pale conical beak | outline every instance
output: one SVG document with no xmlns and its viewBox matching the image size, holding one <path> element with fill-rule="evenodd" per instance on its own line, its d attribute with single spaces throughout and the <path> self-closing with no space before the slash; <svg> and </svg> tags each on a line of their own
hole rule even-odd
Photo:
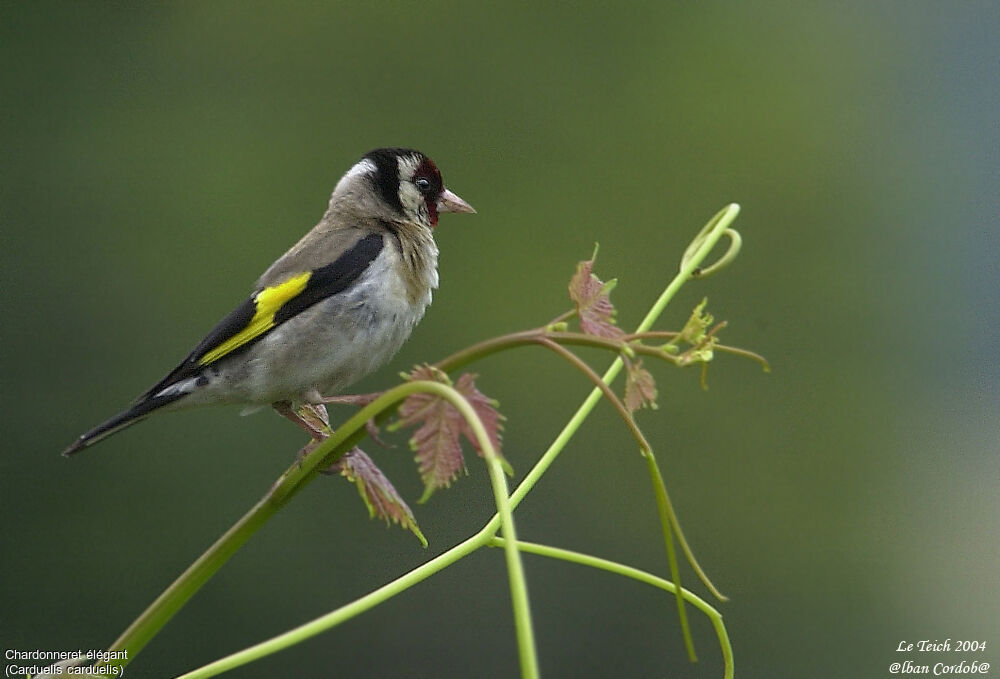
<svg viewBox="0 0 1000 679">
<path fill-rule="evenodd" d="M 447 189 L 445 189 L 438 198 L 437 205 L 438 212 L 462 213 L 476 213 L 476 210 L 459 196 Z"/>
</svg>

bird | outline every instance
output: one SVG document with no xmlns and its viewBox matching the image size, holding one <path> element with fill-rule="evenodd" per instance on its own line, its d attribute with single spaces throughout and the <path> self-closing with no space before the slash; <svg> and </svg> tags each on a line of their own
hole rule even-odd
<svg viewBox="0 0 1000 679">
<path fill-rule="evenodd" d="M 421 151 L 405 148 L 378 148 L 367 153 L 338 181 L 320 222 L 262 273 L 249 297 L 222 319 L 173 370 L 144 392 L 126 409 L 81 435 L 62 452 L 70 456 L 156 413 L 214 404 L 242 404 L 252 409 L 269 405 L 292 420 L 299 405 L 321 403 L 325 396 L 337 394 L 386 363 L 400 348 L 425 313 L 439 282 L 434 232 L 440 213 L 476 213 L 470 204 L 445 187 L 437 165 Z"/>
</svg>

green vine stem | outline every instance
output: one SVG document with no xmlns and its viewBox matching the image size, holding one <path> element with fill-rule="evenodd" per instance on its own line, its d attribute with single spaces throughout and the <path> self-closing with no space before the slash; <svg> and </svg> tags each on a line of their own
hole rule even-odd
<svg viewBox="0 0 1000 679">
<path fill-rule="evenodd" d="M 742 239 L 738 232 L 728 227 L 739 213 L 739 205 L 734 203 L 729 205 L 718 212 L 702 229 L 691 242 L 682 257 L 680 267 L 680 273 L 695 277 L 703 278 L 715 273 L 734 261 L 742 246 Z M 731 240 L 729 247 L 722 257 L 707 267 L 699 267 L 700 262 L 715 245 L 723 234 Z M 704 248 L 708 243 L 708 250 Z"/>
<path fill-rule="evenodd" d="M 494 354 L 514 348 L 541 344 L 544 339 L 566 346 L 586 346 L 621 353 L 646 355 L 671 362 L 679 366 L 685 365 L 681 357 L 659 347 L 633 343 L 637 341 L 665 339 L 672 340 L 681 334 L 675 331 L 654 331 L 630 333 L 617 340 L 600 337 L 584 333 L 552 330 L 551 324 L 544 327 L 521 331 L 489 339 L 466 348 L 434 364 L 438 368 L 445 372 L 450 373 L 464 366 Z M 716 343 L 713 350 L 749 358 L 761 364 L 768 371 L 770 366 L 763 357 L 749 350 Z"/>
<path fill-rule="evenodd" d="M 665 486 L 659 473 L 654 456 L 650 450 L 645 456 L 651 470 L 655 470 L 653 477 L 654 492 L 665 546 L 670 574 L 676 586 L 675 597 L 682 634 L 687 654 L 691 662 L 697 662 L 697 657 L 688 621 L 682 593 L 681 579 L 674 542 L 674 523 L 667 496 Z"/>
<path fill-rule="evenodd" d="M 522 675 L 526 679 L 538 679 L 539 671 L 525 578 L 518 547 L 512 509 L 502 461 L 494 448 L 481 420 L 467 400 L 453 387 L 431 382 L 424 382 L 424 390 L 442 396 L 455 406 L 472 428 L 480 449 L 484 454 L 488 467 L 500 521 L 500 528 L 505 540 L 505 554 L 511 593 Z"/>
<path fill-rule="evenodd" d="M 396 579 L 351 602 L 307 623 L 182 675 L 175 679 L 206 679 L 285 649 L 328 630 L 384 602 L 437 573 L 486 545 L 494 536 L 488 525 L 477 533 L 447 551 Z"/>
<path fill-rule="evenodd" d="M 719 591 L 709 579 L 695 557 L 686 539 L 669 497 L 667 490 L 654 455 L 650 454 L 647 458 L 651 479 L 653 483 L 662 524 L 668 523 L 672 526 L 683 551 L 693 569 L 701 581 L 718 600 L 725 602 L 729 599 Z"/>
<path fill-rule="evenodd" d="M 688 247 L 679 272 L 665 289 L 636 329 L 636 333 L 646 333 L 658 319 L 667 305 L 701 262 L 705 259 L 739 213 L 740 207 L 734 203 L 724 208 L 709 221 L 699 234 L 697 248 Z M 599 401 L 603 392 L 595 387 L 526 476 L 510 496 L 512 507 L 517 507 L 555 460 Z M 615 359 L 601 378 L 604 383 L 609 384 L 616 378 L 624 364 L 620 357 Z"/>
<path fill-rule="evenodd" d="M 731 644 L 720 612 L 698 596 L 686 589 L 677 587 L 674 583 L 639 569 L 601 558 L 569 550 L 523 541 L 518 545 L 521 552 L 528 553 L 561 560 L 607 571 L 657 587 L 671 593 L 680 592 L 686 602 L 690 603 L 707 616 L 712 623 L 719 641 L 725 668 L 724 679 L 734 679 L 734 662 Z M 504 547 L 504 538 L 493 538 L 488 545 L 492 547 Z"/>
<path fill-rule="evenodd" d="M 672 529 L 676 527 L 679 533 L 679 524 L 670 505 L 665 486 L 659 474 L 651 447 L 625 406 L 618 397 L 585 362 L 564 347 L 549 340 L 541 340 L 542 344 L 563 357 L 591 379 L 613 405 L 618 413 L 635 437 L 641 452 L 656 472 L 653 477 L 655 494 L 667 551 L 668 562 L 672 577 L 677 586 L 675 590 L 677 598 L 678 614 L 687 653 L 692 663 L 698 661 L 694 647 L 683 599 L 681 595 L 681 580 L 674 547 Z M 701 570 L 691 554 L 689 557 L 696 570 Z"/>
<path fill-rule="evenodd" d="M 525 677 L 538 677 L 538 670 L 523 568 L 517 550 L 513 518 L 502 464 L 478 416 L 462 395 L 449 386 L 430 381 L 415 381 L 402 384 L 384 393 L 359 411 L 299 462 L 295 463 L 281 476 L 264 497 L 167 588 L 122 634 L 108 650 L 112 652 L 125 651 L 126 660 L 112 660 L 97 663 L 97 667 L 108 665 L 125 666 L 208 579 L 271 517 L 323 469 L 332 464 L 358 441 L 367 422 L 413 393 L 422 391 L 436 394 L 449 400 L 469 423 L 487 462 L 501 520 L 498 524 L 507 539 L 515 540 L 507 554 L 507 561 L 523 672 Z"/>
<path fill-rule="evenodd" d="M 310 480 L 315 477 L 320 464 L 329 457 L 329 465 L 352 447 L 368 419 L 385 407 L 376 401 L 354 415 L 331 436 L 307 456 L 287 469 L 260 501 L 255 505 L 188 568 L 131 624 L 109 648 L 109 652 L 125 651 L 127 660 L 100 662 L 96 666 L 118 665 L 123 667 L 136 656 L 154 635 L 227 560 Z M 384 395 L 385 402 L 393 402 L 394 392 L 409 385 L 402 385 Z"/>
<path fill-rule="evenodd" d="M 487 544 L 500 530 L 511 543 L 505 550 L 511 589 L 519 653 L 523 678 L 537 679 L 539 672 L 528 603 L 526 583 L 516 541 L 514 525 L 502 464 L 479 418 L 463 396 L 451 387 L 435 382 L 415 381 L 401 385 L 375 400 L 357 415 L 372 407 L 394 392 L 401 391 L 389 401 L 391 405 L 418 391 L 436 394 L 449 400 L 469 423 L 486 459 L 499 512 L 483 530 L 444 553 L 392 582 L 349 604 L 294 629 L 182 675 L 179 679 L 205 679 L 298 644 L 339 624 L 398 594 Z M 322 452 L 316 450 L 310 457 Z"/>
<path fill-rule="evenodd" d="M 699 271 L 716 272 L 733 261 L 739 250 L 741 240 L 738 234 L 729 227 L 739 214 L 739 204 L 732 203 L 716 213 L 703 228 L 685 251 L 677 274 L 664 290 L 636 329 L 635 335 L 648 332 L 682 285 Z M 515 508 L 545 473 L 589 415 L 604 393 L 603 389 L 595 387 L 512 494 L 511 503 Z M 658 471 L 654 479 L 654 489 L 657 494 L 669 565 L 673 578 L 678 571 L 669 527 L 676 527 L 679 540 L 700 579 L 719 599 L 726 599 L 707 577 L 696 561 L 681 531 Z M 730 246 L 723 258 L 700 270 L 699 265 L 711 252 L 722 236 L 728 234 Z M 600 380 L 608 386 L 618 375 L 624 364 L 622 357 L 617 357 Z M 682 610 L 681 624 L 689 654 L 693 656 L 693 648 L 685 616 Z M 447 360 L 459 364 L 476 352 L 461 352 Z M 479 351 L 491 348 L 485 343 L 479 346 Z M 656 460 L 650 455 L 646 457 L 651 461 L 652 469 Z M 661 492 L 667 502 L 660 503 Z M 563 318 L 559 316 L 550 326 Z M 679 606 L 683 609 L 683 602 L 681 598 Z M 447 369 L 453 369 L 454 365 L 448 365 Z"/>
<path fill-rule="evenodd" d="M 706 224 L 685 252 L 678 273 L 664 290 L 636 329 L 636 333 L 648 332 L 680 288 L 694 273 L 725 233 L 732 231 L 729 227 L 739 214 L 739 204 L 732 203 L 721 210 Z M 602 390 L 595 387 L 511 496 L 512 507 L 516 507 L 552 464 L 594 408 L 603 394 Z M 731 245 L 723 259 L 706 268 L 715 272 L 732 261 L 738 252 L 740 240 L 739 235 L 730 237 Z M 601 378 L 607 386 L 617 377 L 624 364 L 622 357 L 617 357 Z M 664 525 L 664 536 L 670 570 L 673 574 L 678 572 L 669 529 Z M 710 590 L 724 600 L 722 596 L 695 561 L 691 561 L 697 574 Z M 686 616 L 681 613 L 681 625 L 689 655 L 694 655 L 689 631 L 686 626 Z M 666 491 L 661 479 L 657 493 Z M 693 555 L 688 547 L 684 550 L 690 559 Z M 684 545 L 683 534 L 679 532 L 679 538 Z M 678 526 L 675 515 L 672 526 Z M 661 524 L 665 514 L 661 510 Z M 679 605 L 683 609 L 683 599 Z"/>
<path fill-rule="evenodd" d="M 130 661 L 191 596 L 279 509 L 283 506 L 323 469 L 334 463 L 363 437 L 366 422 L 385 419 L 393 406 L 409 394 L 426 388 L 449 399 L 470 422 L 487 462 L 498 510 L 479 532 L 435 558 L 361 598 L 293 630 L 183 675 L 183 679 L 210 677 L 318 634 L 400 593 L 478 549 L 491 544 L 505 547 L 523 677 L 539 676 L 525 582 L 520 556 L 517 540 L 512 513 L 556 459 L 605 392 L 596 386 L 512 494 L 508 494 L 501 464 L 477 416 L 470 419 L 464 410 L 472 407 L 456 392 L 460 402 L 446 396 L 447 385 L 414 381 L 390 389 L 359 410 L 331 435 L 281 476 L 263 498 L 201 556 L 130 625 L 108 651 L 126 651 Z M 728 228 L 739 213 L 739 206 L 732 203 L 714 216 L 683 255 L 680 270 L 655 303 L 630 339 L 647 332 L 685 281 L 700 274 L 713 273 L 730 262 L 739 250 L 740 236 Z M 719 614 L 695 597 L 694 601 L 683 594 L 687 591 L 666 581 L 613 562 L 581 555 L 569 560 L 622 573 L 676 593 L 710 615 L 722 642 L 728 677 L 732 677 L 732 655 Z M 499 345 L 486 342 L 448 358 L 438 366 L 446 371 L 498 349 Z M 697 268 L 724 234 L 730 238 L 730 248 L 722 258 L 706 268 Z M 592 340 L 583 341 L 569 333 L 548 332 L 547 337 L 555 343 L 595 344 Z M 624 365 L 618 356 L 600 379 L 606 385 L 610 384 Z M 539 342 L 536 330 L 532 336 L 516 337 L 515 341 L 526 344 Z M 675 517 L 668 522 L 675 528 L 682 545 L 686 545 Z M 718 597 L 718 593 L 695 565 L 698 574 Z M 129 661 L 111 661 L 97 665 L 125 665 Z M 567 553 L 549 547 L 550 556 Z M 633 345 L 640 352 L 657 348 Z"/>
<path fill-rule="evenodd" d="M 599 376 L 583 361 L 577 356 L 559 344 L 550 340 L 544 339 L 538 342 L 563 358 L 590 379 L 609 401 L 613 406 L 636 441 L 641 451 L 645 454 L 651 451 L 651 447 L 644 435 L 625 406 L 615 393 L 611 390 L 609 385 L 603 382 Z"/>
</svg>

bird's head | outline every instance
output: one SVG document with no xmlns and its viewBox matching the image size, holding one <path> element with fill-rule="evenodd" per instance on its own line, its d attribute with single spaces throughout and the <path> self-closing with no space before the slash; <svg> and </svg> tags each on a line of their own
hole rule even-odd
<svg viewBox="0 0 1000 679">
<path fill-rule="evenodd" d="M 472 206 L 444 186 L 441 174 L 434 162 L 420 151 L 402 148 L 381 148 L 369 152 L 345 174 L 338 184 L 331 200 L 331 205 L 348 203 L 381 219 L 422 224 L 429 227 L 437 226 L 439 212 L 474 213 Z"/>
</svg>

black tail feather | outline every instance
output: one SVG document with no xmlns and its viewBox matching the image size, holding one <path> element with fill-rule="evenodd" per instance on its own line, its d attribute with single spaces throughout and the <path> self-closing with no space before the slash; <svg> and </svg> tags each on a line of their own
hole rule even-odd
<svg viewBox="0 0 1000 679">
<path fill-rule="evenodd" d="M 172 393 L 144 399 L 127 410 L 113 417 L 80 436 L 77 440 L 63 451 L 63 456 L 70 456 L 142 420 L 156 410 L 169 404 L 183 397 L 186 393 Z"/>
</svg>

